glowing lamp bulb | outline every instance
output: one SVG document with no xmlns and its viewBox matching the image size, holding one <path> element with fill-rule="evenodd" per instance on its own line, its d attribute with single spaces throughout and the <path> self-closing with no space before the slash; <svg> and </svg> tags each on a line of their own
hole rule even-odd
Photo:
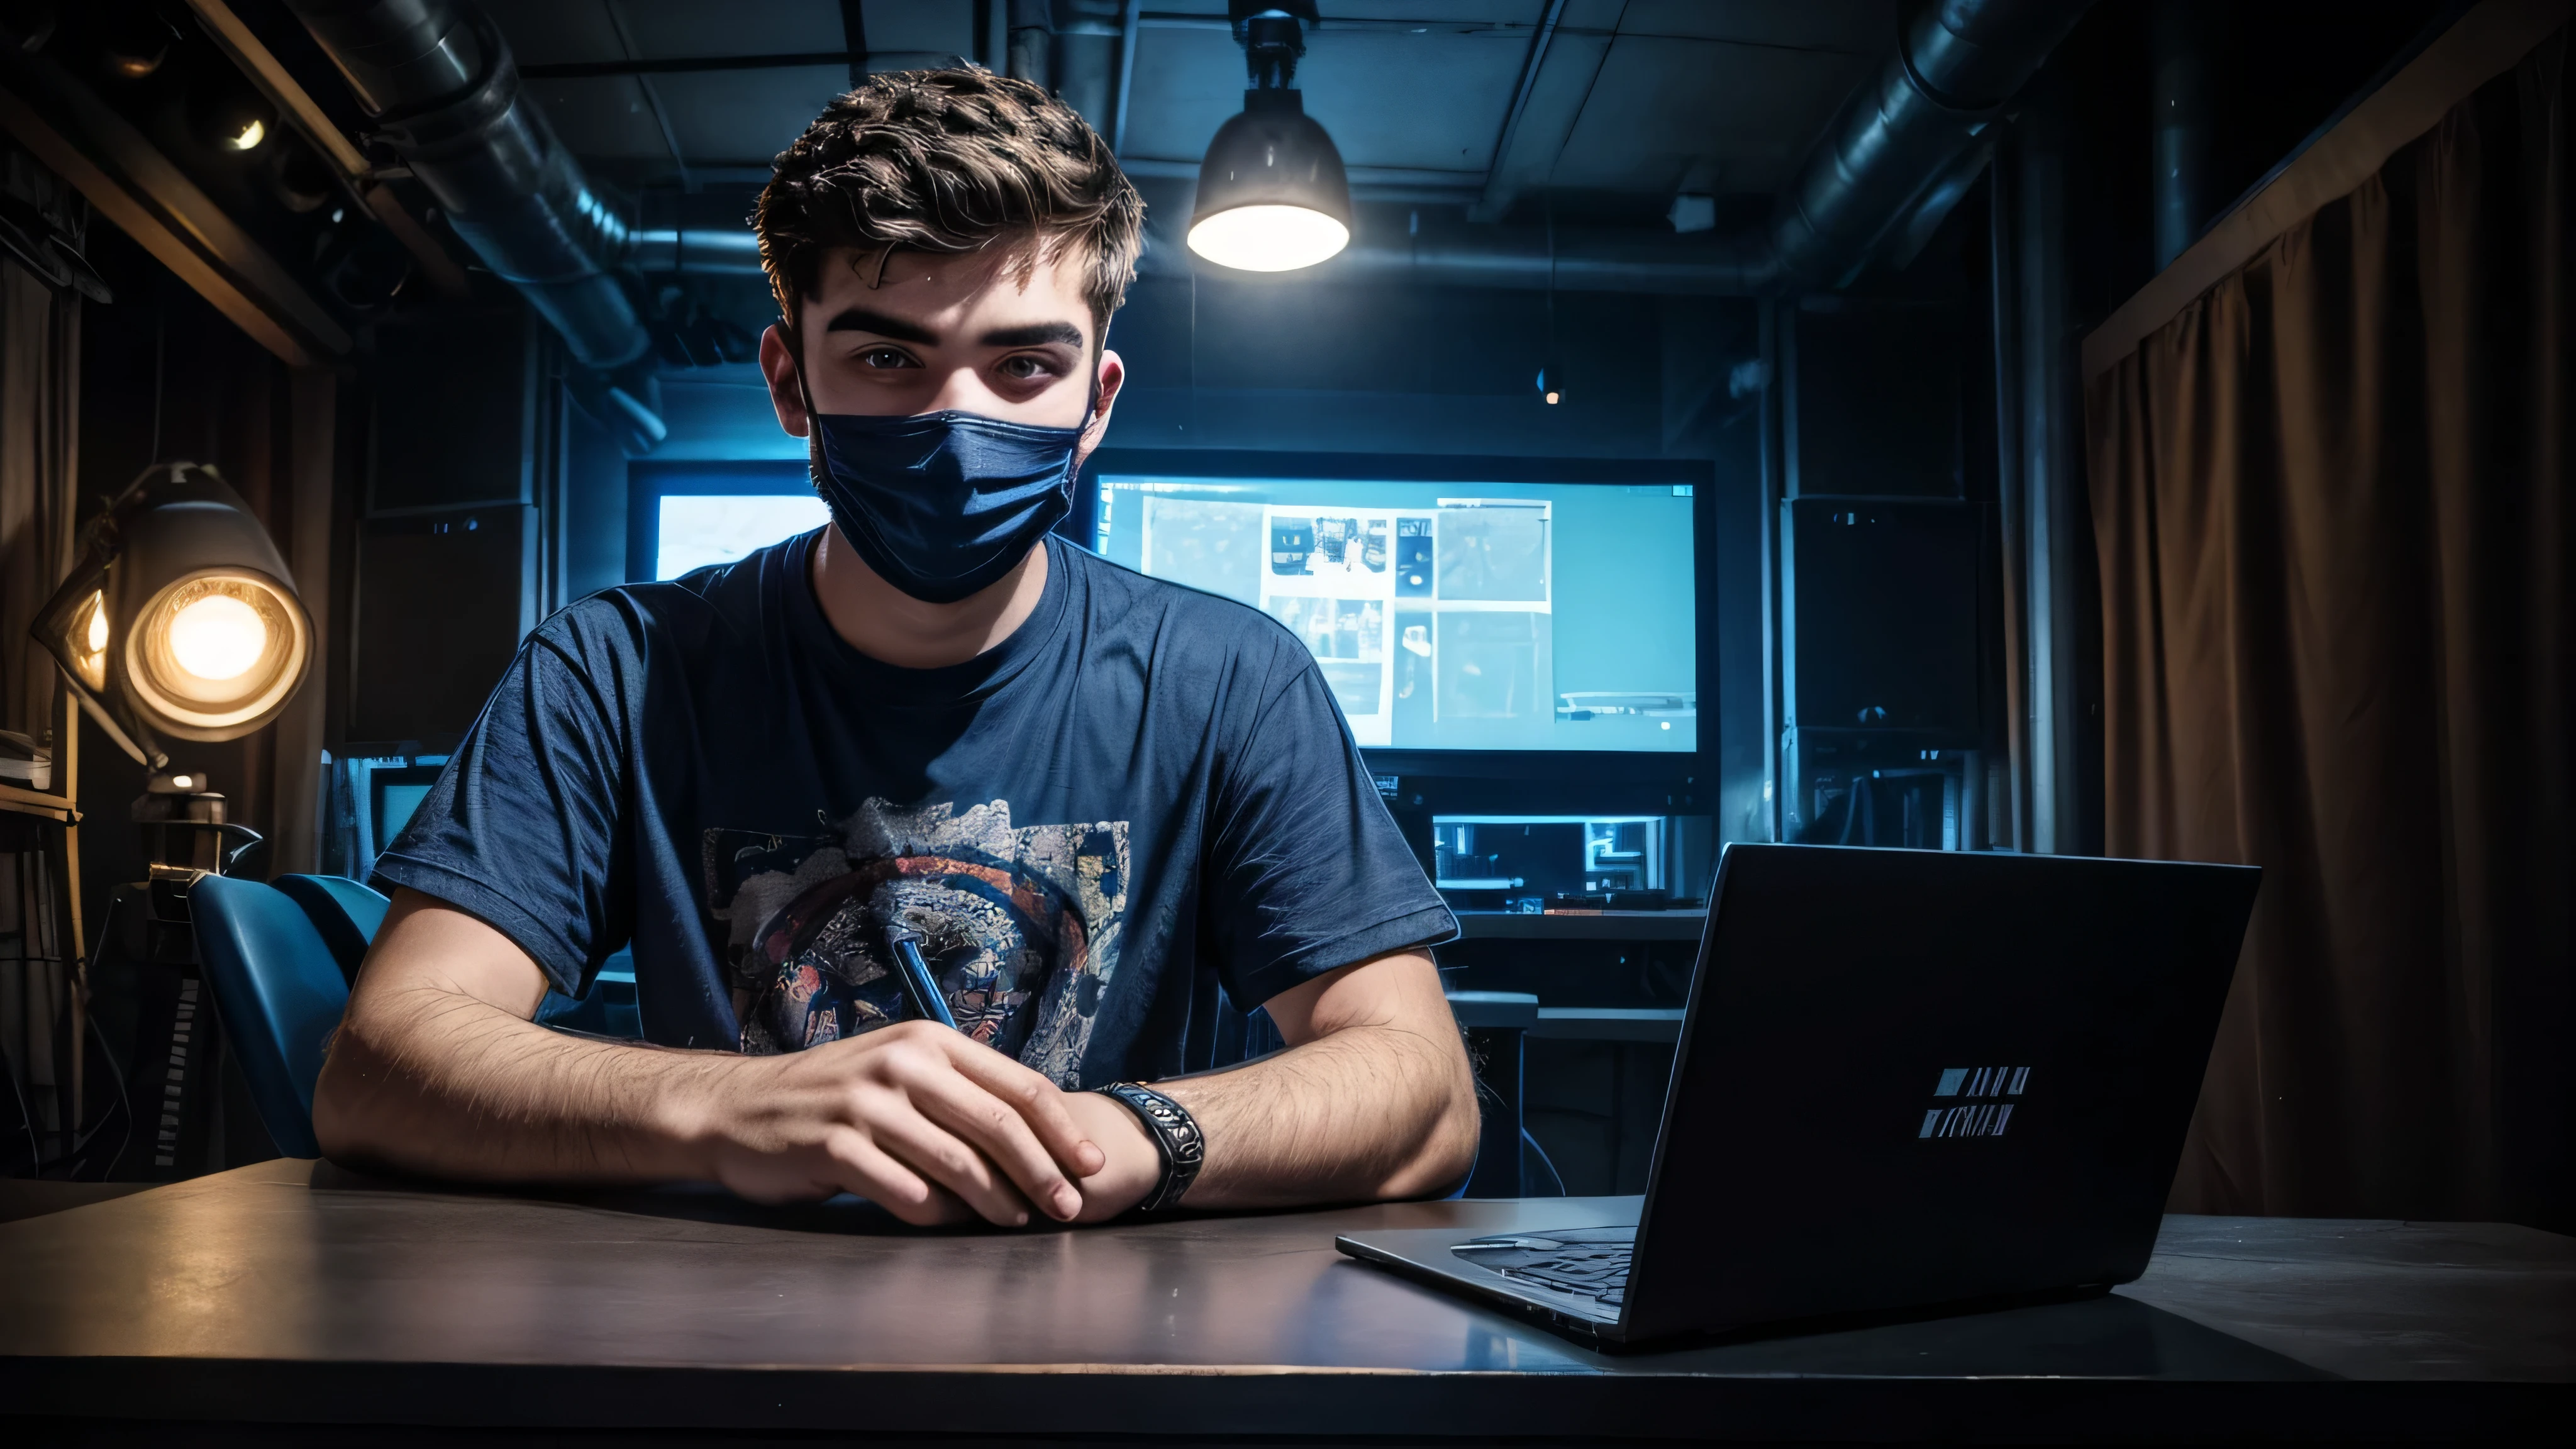
<svg viewBox="0 0 2576 1449">
<path fill-rule="evenodd" d="M 1551 389 L 1544 394 L 1544 402 L 1549 405 L 1557 405 L 1561 399 L 1561 395 L 1558 391 Z"/>
<path fill-rule="evenodd" d="M 227 144 L 233 149 L 244 152 L 252 150 L 260 145 L 265 135 L 264 122 L 255 117 L 246 120 L 239 129 L 227 138 Z"/>
<path fill-rule="evenodd" d="M 1313 266 L 1341 252 L 1349 243 L 1350 231 L 1339 219 L 1307 207 L 1273 203 L 1243 205 L 1206 217 L 1190 229 L 1186 242 L 1193 252 L 1218 265 L 1253 272 L 1285 272 Z"/>
<path fill-rule="evenodd" d="M 93 595 L 86 635 L 87 650 L 93 654 L 102 652 L 107 648 L 110 638 L 110 625 L 105 611 L 103 593 Z"/>
<path fill-rule="evenodd" d="M 268 647 L 268 628 L 256 610 L 240 599 L 218 594 L 204 596 L 182 607 L 169 623 L 169 648 L 179 667 L 191 675 L 211 682 L 235 679 L 259 664 Z"/>
</svg>

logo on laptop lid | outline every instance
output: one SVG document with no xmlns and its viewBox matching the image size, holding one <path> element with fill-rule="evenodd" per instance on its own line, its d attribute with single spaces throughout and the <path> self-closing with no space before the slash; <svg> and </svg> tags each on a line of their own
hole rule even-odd
<svg viewBox="0 0 2576 1449">
<path fill-rule="evenodd" d="M 1926 1110 L 1917 1138 L 1954 1137 L 1998 1137 L 2004 1135 L 2016 1105 L 2011 1099 L 2023 1095 L 2030 1072 L 2029 1066 L 1943 1068 L 1932 1093 L 1935 1098 L 1961 1099 L 1954 1105 L 1937 1105 Z"/>
</svg>

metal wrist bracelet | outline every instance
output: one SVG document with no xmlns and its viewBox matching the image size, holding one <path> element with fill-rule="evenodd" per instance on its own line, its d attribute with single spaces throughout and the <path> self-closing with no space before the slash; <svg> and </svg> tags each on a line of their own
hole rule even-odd
<svg viewBox="0 0 2576 1449">
<path fill-rule="evenodd" d="M 1156 1186 L 1137 1207 L 1138 1212 L 1156 1212 L 1176 1206 L 1192 1185 L 1204 1159 L 1204 1136 L 1188 1110 L 1163 1093 L 1137 1083 L 1119 1082 L 1097 1088 L 1097 1092 L 1115 1099 L 1136 1114 L 1154 1140 L 1162 1161 L 1162 1171 Z"/>
</svg>

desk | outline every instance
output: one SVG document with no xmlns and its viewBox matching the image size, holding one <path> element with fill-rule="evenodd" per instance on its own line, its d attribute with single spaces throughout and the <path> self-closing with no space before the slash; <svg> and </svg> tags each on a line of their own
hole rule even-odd
<svg viewBox="0 0 2576 1449">
<path fill-rule="evenodd" d="M 1363 1225 L 1529 1229 L 1633 1210 L 1633 1200 L 1463 1201 L 1027 1233 L 914 1234 L 854 1202 L 764 1212 L 708 1192 L 629 1193 L 556 1200 L 388 1187 L 300 1161 L 276 1161 L 0 1227 L 0 1407 L 21 1415 L 121 1417 L 121 1423 L 40 1426 L 46 1438 L 167 1440 L 171 1420 L 302 1423 L 256 1431 L 261 1442 L 338 1442 L 328 1424 L 627 1426 L 727 1432 L 868 1428 L 880 1434 L 1286 1436 L 1363 1433 L 1402 1443 L 1532 1436 L 1794 1438 L 2470 1437 L 2529 1432 L 2576 1409 L 2576 1241 L 2506 1226 L 2175 1219 L 2148 1278 L 2105 1298 L 1915 1322 L 1610 1358 L 1339 1257 L 1331 1236 Z"/>
<path fill-rule="evenodd" d="M 1462 910 L 1455 913 L 1463 940 L 1699 941 L 1704 933 L 1705 910 L 1645 911 L 1609 911 L 1544 914 Z"/>
<path fill-rule="evenodd" d="M 1540 1007 L 1528 1035 L 1545 1039 L 1604 1040 L 1655 1042 L 1668 1046 L 1677 1045 L 1685 1012 L 1683 1008 Z"/>
</svg>

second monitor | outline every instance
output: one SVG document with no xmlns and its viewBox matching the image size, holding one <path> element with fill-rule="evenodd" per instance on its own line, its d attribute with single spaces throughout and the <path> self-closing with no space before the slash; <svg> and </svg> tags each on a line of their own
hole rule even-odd
<svg viewBox="0 0 2576 1449">
<path fill-rule="evenodd" d="M 1698 749 L 1692 484 L 1539 484 L 1102 475 L 1097 551 L 1141 572 L 1242 601 L 1276 617 L 1311 649 L 1361 745 L 1379 748 L 1689 752 Z"/>
</svg>

